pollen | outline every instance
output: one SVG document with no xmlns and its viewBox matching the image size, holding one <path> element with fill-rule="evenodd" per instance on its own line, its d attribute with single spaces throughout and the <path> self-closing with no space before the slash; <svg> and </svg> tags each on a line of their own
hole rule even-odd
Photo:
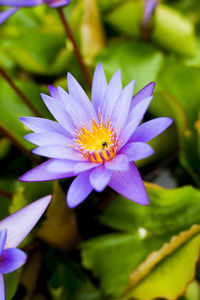
<svg viewBox="0 0 200 300">
<path fill-rule="evenodd" d="M 80 151 L 84 155 L 87 160 L 98 163 L 107 161 L 116 156 L 117 148 L 117 137 L 114 129 L 113 128 L 109 118 L 108 117 L 107 124 L 103 123 L 101 115 L 99 113 L 99 120 L 98 124 L 93 118 L 90 122 L 91 126 L 90 130 L 84 126 L 80 127 L 76 133 L 76 138 L 75 140 L 77 145 L 76 149 Z"/>
</svg>

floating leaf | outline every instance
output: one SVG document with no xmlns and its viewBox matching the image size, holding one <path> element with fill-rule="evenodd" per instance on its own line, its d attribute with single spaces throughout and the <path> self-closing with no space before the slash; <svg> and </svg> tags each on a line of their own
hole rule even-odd
<svg viewBox="0 0 200 300">
<path fill-rule="evenodd" d="M 188 283 L 193 279 L 195 272 L 196 264 L 199 257 L 200 245 L 200 225 L 195 225 L 187 231 L 181 233 L 177 236 L 173 237 L 171 241 L 165 245 L 159 250 L 150 254 L 147 258 L 130 276 L 130 283 L 125 292 L 123 299 L 130 299 L 134 298 L 144 300 L 149 300 L 157 298 L 165 298 L 171 300 L 175 299 L 182 294 L 183 294 Z"/>
<path fill-rule="evenodd" d="M 163 61 L 163 56 L 160 51 L 156 50 L 153 46 L 140 42 L 116 41 L 106 47 L 96 59 L 97 62 L 101 61 L 103 65 L 105 72 L 109 80 L 116 70 L 120 68 L 122 73 L 122 79 L 124 80 L 124 84 L 127 84 L 135 78 L 136 79 L 135 88 L 135 92 L 143 87 L 151 81 L 154 81 L 162 65 Z"/>
<path fill-rule="evenodd" d="M 4 112 L 0 116 L 0 124 L 21 144 L 29 150 L 34 147 L 24 139 L 24 135 L 28 132 L 19 120 L 20 117 L 29 115 L 33 115 L 33 113 L 22 100 L 4 80 L 0 78 L 0 83 L 1 87 L 0 92 L 0 110 Z M 35 108 L 43 115 L 47 115 L 45 107 L 41 99 L 40 94 L 40 88 L 35 84 L 33 82 L 21 80 L 16 83 L 30 101 Z"/>
<path fill-rule="evenodd" d="M 18 270 L 8 274 L 5 274 L 4 277 L 5 286 L 6 300 L 12 300 L 17 290 L 20 278 L 21 273 L 21 269 L 18 269 Z"/>
<path fill-rule="evenodd" d="M 43 223 L 41 228 L 38 230 L 37 235 L 43 240 L 54 247 L 58 248 L 64 251 L 68 250 L 79 240 L 78 231 L 76 220 L 75 213 L 74 211 L 69 209 L 66 204 L 66 196 L 58 184 L 57 182 L 54 186 L 54 190 L 52 200 L 46 214 L 46 219 Z"/>
<path fill-rule="evenodd" d="M 180 231 L 189 227 L 193 224 L 198 223 L 200 224 L 200 191 L 191 186 L 186 186 L 174 189 L 166 189 L 154 186 L 147 186 L 147 189 L 150 200 L 150 206 L 142 206 L 118 195 L 110 204 L 101 216 L 101 220 L 107 225 L 115 229 L 123 230 L 131 232 L 136 231 L 137 232 L 139 228 L 144 228 L 148 234 L 153 234 L 157 235 L 164 234 L 168 232 L 173 232 Z"/>
<path fill-rule="evenodd" d="M 105 44 L 104 37 L 103 28 L 101 23 L 100 16 L 96 0 L 88 0 L 83 2 L 84 8 L 84 13 L 82 22 L 80 27 L 81 35 L 81 51 L 84 59 L 87 64 L 91 65 L 94 57 L 104 48 L 104 42 Z"/>
<path fill-rule="evenodd" d="M 160 73 L 158 77 L 157 93 L 155 94 L 155 98 L 150 107 L 150 111 L 157 116 L 161 116 L 165 115 L 167 111 L 171 110 L 171 115 L 177 122 L 178 129 L 181 149 L 180 160 L 182 164 L 191 174 L 196 182 L 199 184 L 200 180 L 200 174 L 199 170 L 200 162 L 200 158 L 198 152 L 198 142 L 199 140 L 197 127 L 194 125 L 198 123 L 200 107 L 199 105 L 200 93 L 200 85 L 199 87 L 200 74 L 198 68 L 188 67 L 181 64 L 167 61 Z"/>
<path fill-rule="evenodd" d="M 196 51 L 196 38 L 194 30 L 194 26 L 192 22 L 186 17 L 180 14 L 180 12 L 160 3 L 157 7 L 155 12 L 155 16 L 153 21 L 152 40 L 159 44 L 164 48 L 181 54 L 190 55 L 194 55 Z M 106 17 L 106 21 L 116 29 L 120 32 L 128 36 L 133 37 L 140 37 L 140 29 L 142 21 L 143 13 L 144 6 L 142 1 L 136 0 L 130 1 L 125 1 L 110 12 Z"/>
<path fill-rule="evenodd" d="M 92 283 L 87 276 L 85 276 L 81 269 L 79 265 L 67 259 L 66 258 L 65 264 L 58 263 L 56 269 L 53 270 L 53 274 L 48 284 L 49 290 L 53 300 L 61 300 L 65 299 L 76 300 L 103 300 L 101 293 L 97 289 Z"/>
<path fill-rule="evenodd" d="M 24 267 L 22 274 L 21 281 L 22 285 L 25 287 L 26 291 L 26 296 L 22 299 L 25 300 L 31 300 L 35 291 L 37 284 L 38 276 L 41 269 L 42 259 L 42 255 L 41 251 L 36 251 L 30 256 L 28 261 Z"/>
<path fill-rule="evenodd" d="M 112 228 L 125 231 L 125 233 L 117 233 L 104 235 L 98 238 L 94 238 L 82 244 L 82 261 L 84 266 L 93 272 L 94 276 L 99 277 L 101 289 L 108 295 L 119 297 L 123 292 L 128 283 L 129 274 L 139 266 L 151 252 L 157 250 L 174 235 L 185 229 L 187 229 L 194 223 L 200 223 L 200 191 L 191 187 L 186 187 L 168 190 L 152 185 L 147 185 L 150 201 L 150 206 L 142 206 L 120 196 L 117 196 L 109 205 L 101 217 L 101 221 Z"/>
</svg>

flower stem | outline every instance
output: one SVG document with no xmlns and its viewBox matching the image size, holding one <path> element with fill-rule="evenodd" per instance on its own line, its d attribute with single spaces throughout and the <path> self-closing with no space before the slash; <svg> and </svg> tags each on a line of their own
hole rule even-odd
<svg viewBox="0 0 200 300">
<path fill-rule="evenodd" d="M 38 163 L 38 160 L 36 160 L 32 153 L 27 150 L 15 137 L 15 136 L 6 129 L 3 125 L 3 124 L 0 123 L 0 133 L 7 137 L 13 144 L 14 145 L 23 153 L 30 159 L 35 163 Z"/>
<path fill-rule="evenodd" d="M 12 198 L 12 194 L 4 190 L 0 189 L 0 196 L 1 196 L 11 199 Z"/>
<path fill-rule="evenodd" d="M 41 116 L 39 112 L 37 110 L 32 104 L 30 101 L 22 92 L 15 84 L 11 78 L 9 76 L 3 69 L 4 68 L 0 67 L 0 74 L 12 88 L 21 99 L 29 108 L 35 115 L 39 117 Z"/>
<path fill-rule="evenodd" d="M 62 8 L 58 8 L 58 12 L 62 22 L 64 28 L 66 33 L 72 44 L 74 49 L 74 53 L 79 64 L 82 72 L 86 81 L 87 84 L 90 89 L 91 89 L 92 84 L 91 83 L 91 79 L 89 74 L 87 68 L 86 68 L 84 63 L 77 45 L 72 32 L 66 18 Z"/>
</svg>

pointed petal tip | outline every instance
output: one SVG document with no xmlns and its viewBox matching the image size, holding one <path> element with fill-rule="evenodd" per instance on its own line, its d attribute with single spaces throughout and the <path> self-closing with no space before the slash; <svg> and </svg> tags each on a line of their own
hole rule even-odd
<svg viewBox="0 0 200 300">
<path fill-rule="evenodd" d="M 98 62 L 97 66 L 96 64 L 96 68 L 103 68 L 103 66 L 101 62 Z"/>
<path fill-rule="evenodd" d="M 18 180 L 24 182 L 28 181 L 28 179 L 27 181 L 24 175 L 26 174 L 24 174 L 18 178 Z"/>
<path fill-rule="evenodd" d="M 7 230 L 7 236 L 6 243 L 4 249 L 12 248 L 16 248 L 24 239 L 29 233 L 41 217 L 47 208 L 51 200 L 52 195 L 48 195 L 44 197 L 43 197 L 38 200 L 35 201 L 14 213 L 1 221 L 0 222 L 0 229 L 2 228 L 6 228 Z"/>
<path fill-rule="evenodd" d="M 140 205 L 147 206 L 149 205 L 150 201 L 149 202 L 149 198 L 147 194 L 147 192 L 145 196 L 144 193 L 142 198 L 140 197 L 138 197 L 138 199 L 135 197 L 131 199 L 127 198 L 130 200 Z"/>
<path fill-rule="evenodd" d="M 165 117 L 168 119 L 168 125 L 169 123 L 168 127 L 169 126 L 175 121 L 171 118 L 169 117 Z"/>
<path fill-rule="evenodd" d="M 73 75 L 69 72 L 67 74 L 67 81 L 73 79 L 75 79 Z"/>
</svg>

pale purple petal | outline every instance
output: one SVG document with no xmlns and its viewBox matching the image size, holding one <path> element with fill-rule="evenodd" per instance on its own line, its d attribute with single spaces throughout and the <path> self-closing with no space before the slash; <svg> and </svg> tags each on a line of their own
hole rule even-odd
<svg viewBox="0 0 200 300">
<path fill-rule="evenodd" d="M 159 117 L 161 118 L 157 118 L 144 123 L 138 127 L 136 129 L 130 139 L 129 142 L 136 141 L 147 142 L 154 138 L 160 134 L 171 125 L 173 121 L 171 118 L 165 117 Z"/>
<path fill-rule="evenodd" d="M 52 131 L 66 135 L 69 135 L 65 129 L 58 123 L 57 122 L 42 118 L 34 117 L 21 117 L 20 120 L 23 124 L 31 130 L 37 132 L 37 133 L 41 132 L 45 132 Z"/>
<path fill-rule="evenodd" d="M 5 288 L 3 276 L 4 275 L 0 274 L 0 298 L 1 300 L 5 300 Z"/>
<path fill-rule="evenodd" d="M 55 8 L 66 6 L 70 4 L 70 0 L 50 0 L 48 4 L 50 7 Z"/>
<path fill-rule="evenodd" d="M 19 7 L 28 7 L 35 6 L 43 4 L 43 0 L 0 0 L 0 5 L 12 6 Z"/>
<path fill-rule="evenodd" d="M 11 215 L 1 221 L 0 222 L 0 230 L 6 228 L 7 230 L 7 238 L 6 242 L 5 249 L 10 248 L 17 247 L 24 239 L 29 233 L 38 221 L 43 214 L 50 202 L 52 196 L 48 195 L 30 204 Z"/>
<path fill-rule="evenodd" d="M 83 200 L 84 201 L 91 192 L 93 188 L 89 181 L 89 177 L 90 171 L 87 171 L 80 174 L 80 175 L 76 177 L 70 186 L 70 187 L 67 194 L 67 203 L 69 207 L 69 208 L 73 208 L 80 204 Z"/>
<path fill-rule="evenodd" d="M 74 145 L 74 141 L 70 138 L 65 135 L 55 132 L 53 132 L 49 131 L 50 132 L 31 133 L 23 137 L 30 142 L 39 146 L 45 146 L 56 145 L 60 145 L 67 146 Z"/>
<path fill-rule="evenodd" d="M 90 121 L 92 117 L 91 111 L 89 115 L 88 115 L 86 106 L 86 110 L 82 102 L 79 103 L 69 94 L 63 89 L 59 87 L 58 86 L 58 91 L 61 99 L 63 103 L 65 109 L 69 115 L 70 115 L 73 122 L 76 127 L 80 127 L 83 125 L 87 127 L 90 126 Z M 89 103 L 89 98 L 88 101 Z"/>
<path fill-rule="evenodd" d="M 151 102 L 153 97 L 149 97 L 138 103 L 134 108 L 132 112 L 132 117 L 130 121 L 126 126 L 121 134 L 119 138 L 119 145 L 120 149 L 123 145 L 125 145 L 132 135 L 135 130 L 142 120 L 147 109 Z"/>
<path fill-rule="evenodd" d="M 129 111 L 133 93 L 135 80 L 134 80 L 127 85 L 122 92 L 113 110 L 111 117 L 112 124 L 114 125 L 115 130 L 118 135 L 120 134 L 125 125 L 126 124 Z"/>
<path fill-rule="evenodd" d="M 75 128 L 75 127 L 69 114 L 63 108 L 59 101 L 47 95 L 43 94 L 41 94 L 43 100 L 45 104 L 51 113 L 54 117 L 66 130 L 69 134 L 74 132 Z"/>
<path fill-rule="evenodd" d="M 113 76 L 110 81 L 106 89 L 104 96 L 103 103 L 103 107 L 101 111 L 100 109 L 100 112 L 102 115 L 104 122 L 107 122 L 108 117 L 110 117 L 114 108 L 116 104 L 118 99 L 122 92 L 122 86 L 121 73 L 119 69 Z"/>
<path fill-rule="evenodd" d="M 94 73 L 92 85 L 91 97 L 91 101 L 98 115 L 98 108 L 102 111 L 104 100 L 104 96 L 107 86 L 107 82 L 103 68 L 101 63 L 98 63 L 98 64 Z"/>
<path fill-rule="evenodd" d="M 49 160 L 30 170 L 24 174 L 18 179 L 25 182 L 29 182 L 46 181 L 60 179 L 69 177 L 74 176 L 74 174 L 73 169 L 74 165 L 72 161 L 68 161 L 68 165 L 66 166 L 65 164 L 65 170 L 64 168 L 62 172 L 58 169 L 56 169 L 56 162 L 59 160 L 53 159 L 49 159 Z"/>
<path fill-rule="evenodd" d="M 91 184 L 95 190 L 99 192 L 103 191 L 108 184 L 110 180 L 112 175 L 112 171 L 108 169 L 102 164 L 102 165 L 98 167 L 92 171 L 91 172 L 89 178 Z"/>
<path fill-rule="evenodd" d="M 7 230 L 6 229 L 2 229 L 0 232 L 0 256 L 4 248 L 7 236 Z"/>
<path fill-rule="evenodd" d="M 74 166 L 74 173 L 77 174 L 91 169 L 96 168 L 102 164 L 100 163 L 94 163 L 90 161 L 83 161 L 81 162 L 77 162 Z"/>
<path fill-rule="evenodd" d="M 111 181 L 110 179 L 109 185 L 110 187 L 123 196 L 133 201 L 143 205 L 147 205 L 149 202 L 148 196 L 143 183 L 140 175 L 134 163 L 131 163 L 130 166 L 131 166 L 129 171 L 125 172 L 115 171 L 113 171 Z"/>
<path fill-rule="evenodd" d="M 130 106 L 130 111 L 140 102 L 144 100 L 144 99 L 152 96 L 153 94 L 154 89 L 155 85 L 155 82 L 152 82 L 148 84 L 137 93 L 132 99 L 131 108 Z"/>
<path fill-rule="evenodd" d="M 127 144 L 121 149 L 120 148 L 120 153 L 122 153 L 126 155 L 128 157 L 129 161 L 135 161 L 146 158 L 154 153 L 154 151 L 152 147 L 145 143 L 139 142 L 135 142 Z"/>
<path fill-rule="evenodd" d="M 49 92 L 51 97 L 56 98 L 54 99 L 60 100 L 60 96 L 57 88 L 51 85 L 48 85 Z"/>
<path fill-rule="evenodd" d="M 21 267 L 26 261 L 27 257 L 25 253 L 21 250 L 16 248 L 10 248 L 3 251 L 0 257 L 0 273 L 5 274 L 12 272 Z"/>
<path fill-rule="evenodd" d="M 16 12 L 18 11 L 18 8 L 17 7 L 13 7 L 13 8 L 8 9 L 4 11 L 0 12 L 0 24 L 4 23 L 4 22 Z"/>
<path fill-rule="evenodd" d="M 109 170 L 122 171 L 128 171 L 129 169 L 129 161 L 126 155 L 122 154 L 117 154 L 115 157 L 105 163 L 106 168 L 111 169 Z"/>
<path fill-rule="evenodd" d="M 95 111 L 94 108 L 85 92 L 75 78 L 69 73 L 68 73 L 67 77 L 67 81 L 69 93 L 76 101 L 80 106 L 81 107 L 83 107 L 86 112 L 88 116 L 88 118 L 91 118 L 92 115 L 96 120 L 97 118 L 97 116 Z"/>
<path fill-rule="evenodd" d="M 63 159 L 67 159 L 77 161 L 84 161 L 85 159 L 85 158 L 82 153 L 79 152 L 70 147 L 59 145 L 54 145 L 50 146 L 45 146 L 39 147 L 33 150 L 32 152 L 35 154 L 40 155 L 45 157 Z"/>
<path fill-rule="evenodd" d="M 73 174 L 72 176 L 96 167 L 100 164 L 89 162 L 91 161 L 79 161 L 79 162 L 63 159 L 55 159 L 53 163 L 48 166 L 48 171 L 53 173 L 54 172 L 60 173 L 73 172 Z"/>
</svg>

